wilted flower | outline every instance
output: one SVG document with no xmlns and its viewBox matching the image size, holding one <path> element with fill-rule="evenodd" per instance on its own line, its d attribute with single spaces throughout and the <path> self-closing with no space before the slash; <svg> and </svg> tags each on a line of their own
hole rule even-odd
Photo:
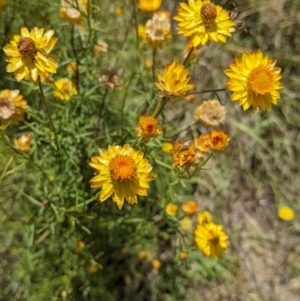
<svg viewBox="0 0 300 301">
<path fill-rule="evenodd" d="M 19 137 L 14 139 L 14 148 L 20 151 L 29 151 L 31 147 L 31 135 L 29 134 L 24 134 Z"/>
<path fill-rule="evenodd" d="M 54 86 L 53 95 L 58 98 L 65 101 L 69 101 L 72 97 L 73 96 L 78 94 L 75 84 L 70 80 L 67 78 L 61 78 L 54 83 Z"/>
<path fill-rule="evenodd" d="M 177 62 L 173 62 L 171 65 L 167 64 L 164 70 L 164 72 L 162 75 L 158 70 L 157 72 L 158 82 L 153 83 L 160 91 L 160 96 L 170 98 L 168 99 L 173 100 L 177 97 L 185 97 L 187 91 L 192 89 L 196 86 L 188 83 L 191 78 L 187 77 L 188 71 L 185 67 Z"/>
<path fill-rule="evenodd" d="M 183 139 L 178 141 L 174 144 L 174 145 L 173 149 L 171 151 L 173 163 L 177 166 L 183 168 L 191 168 L 189 167 L 194 166 L 199 162 L 199 158 L 197 156 L 196 149 L 194 141 L 187 141 Z"/>
<path fill-rule="evenodd" d="M 209 45 L 212 40 L 218 43 L 226 43 L 227 37 L 231 37 L 231 32 L 235 31 L 235 23 L 231 19 L 229 13 L 220 6 L 217 6 L 208 0 L 200 1 L 202 0 L 188 0 L 188 4 L 184 3 L 180 3 L 180 7 L 177 14 L 174 18 L 178 22 L 178 33 L 182 34 L 190 39 L 194 47 L 200 47 L 204 45 Z"/>
<path fill-rule="evenodd" d="M 222 123 L 224 122 L 226 114 L 226 110 L 225 106 L 221 105 L 219 101 L 217 100 L 207 100 L 209 101 L 204 101 L 201 105 L 196 108 L 195 113 L 194 119 L 199 120 L 203 123 L 204 126 L 209 127 L 216 127 Z"/>
<path fill-rule="evenodd" d="M 223 230 L 222 226 L 212 222 L 207 224 L 198 224 L 194 232 L 195 236 L 195 241 L 198 248 L 202 251 L 204 255 L 212 258 L 221 257 L 224 251 L 226 251 L 229 245 L 228 238 L 227 234 Z"/>
<path fill-rule="evenodd" d="M 60 17 L 66 20 L 71 24 L 79 24 L 83 21 L 84 17 L 82 13 L 85 13 L 87 8 L 87 0 L 61 0 L 61 5 L 59 13 Z"/>
<path fill-rule="evenodd" d="M 192 215 L 196 213 L 194 212 L 196 212 L 198 208 L 198 204 L 194 201 L 192 200 L 187 201 L 185 204 L 182 205 L 182 209 L 185 214 L 188 215 Z"/>
<path fill-rule="evenodd" d="M 163 0 L 139 0 L 138 6 L 139 8 L 140 9 L 145 12 L 152 12 L 159 9 L 161 5 L 162 1 Z"/>
<path fill-rule="evenodd" d="M 98 38 L 97 43 L 94 47 L 94 51 L 97 55 L 98 52 L 99 54 L 104 53 L 102 54 L 107 53 L 108 49 L 108 44 L 104 41 L 100 39 L 99 40 Z"/>
<path fill-rule="evenodd" d="M 147 160 L 143 158 L 143 152 L 134 150 L 129 144 L 125 144 L 123 147 L 118 145 L 109 145 L 107 150 L 103 149 L 99 149 L 99 156 L 95 156 L 91 158 L 90 166 L 96 169 L 96 175 L 91 180 L 91 188 L 102 187 L 99 197 L 99 201 L 102 202 L 112 196 L 113 201 L 117 203 L 118 208 L 121 209 L 125 198 L 129 204 L 133 204 L 137 203 L 137 195 L 147 196 L 147 190 L 149 186 L 148 182 L 153 180 L 154 178 L 151 173 L 152 167 Z"/>
<path fill-rule="evenodd" d="M 248 53 L 244 52 L 241 57 L 236 57 L 234 62 L 230 65 L 230 69 L 224 71 L 229 78 L 226 83 L 228 89 L 233 92 L 230 100 L 237 101 L 242 106 L 244 111 L 252 106 L 256 113 L 260 108 L 263 110 L 271 110 L 272 104 L 277 104 L 277 101 L 280 97 L 278 90 L 284 87 L 280 80 L 283 77 L 280 75 L 281 69 L 275 66 L 276 62 L 267 56 L 263 56 L 263 52 L 259 51 Z"/>
<path fill-rule="evenodd" d="M 293 210 L 292 208 L 291 210 L 291 208 L 287 206 L 282 206 L 284 207 L 279 208 L 278 212 L 278 216 L 282 219 L 288 221 L 290 221 L 294 219 L 295 214 Z"/>
<path fill-rule="evenodd" d="M 6 68 L 6 72 L 13 72 L 15 77 L 19 82 L 23 79 L 27 79 L 35 82 L 39 75 L 42 80 L 48 77 L 50 73 L 56 73 L 57 63 L 54 56 L 49 54 L 55 45 L 57 40 L 55 37 L 53 39 L 54 31 L 50 30 L 44 33 L 44 29 L 38 29 L 36 27 L 29 32 L 27 28 L 23 27 L 21 30 L 21 36 L 15 34 L 13 38 L 3 49 L 9 63 Z"/>
<path fill-rule="evenodd" d="M 148 141 L 152 138 L 157 138 L 158 135 L 162 133 L 162 131 L 161 127 L 158 126 L 158 119 L 151 116 L 140 116 L 139 119 L 139 125 L 135 127 L 137 137 L 142 137 L 145 143 L 150 142 Z"/>
<path fill-rule="evenodd" d="M 197 217 L 197 220 L 200 225 L 205 225 L 210 223 L 213 222 L 213 218 L 211 214 L 207 211 L 202 211 L 204 212 L 200 212 Z"/>
<path fill-rule="evenodd" d="M 100 75 L 98 79 L 100 84 L 102 84 L 112 90 L 120 90 L 121 88 L 121 81 L 115 70 L 110 70 L 102 69 Z"/>
<path fill-rule="evenodd" d="M 169 203 L 166 207 L 165 211 L 167 215 L 174 216 L 176 215 L 178 209 L 177 205 L 173 203 Z"/>
<path fill-rule="evenodd" d="M 152 19 L 148 20 L 146 24 L 145 29 L 144 41 L 148 43 L 152 48 L 161 48 L 163 43 L 163 42 L 167 42 L 170 40 L 171 36 L 171 28 L 170 17 L 168 12 L 158 12 L 153 15 Z"/>
<path fill-rule="evenodd" d="M 7 89 L 0 91 L 0 123 L 4 125 L 10 122 L 14 123 L 12 124 L 16 124 L 19 122 L 24 120 L 24 116 L 25 110 L 28 108 L 27 103 L 23 98 L 23 96 L 19 94 L 21 92 L 18 90 L 10 90 Z"/>
<path fill-rule="evenodd" d="M 220 151 L 227 147 L 228 146 L 230 141 L 230 137 L 222 131 L 217 131 L 213 130 L 210 135 L 209 140 L 208 138 L 207 143 L 211 151 L 214 152 Z"/>
</svg>

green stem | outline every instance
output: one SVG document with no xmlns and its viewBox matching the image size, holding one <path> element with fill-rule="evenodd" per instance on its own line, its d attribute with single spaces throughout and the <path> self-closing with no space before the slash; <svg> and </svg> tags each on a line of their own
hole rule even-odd
<svg viewBox="0 0 300 301">
<path fill-rule="evenodd" d="M 226 88 L 221 88 L 219 89 L 203 90 L 204 91 L 194 92 L 188 93 L 185 95 L 198 94 L 208 93 L 215 92 L 226 91 Z"/>
<path fill-rule="evenodd" d="M 46 113 L 48 117 L 51 130 L 54 132 L 56 147 L 60 154 L 61 152 L 60 146 L 59 144 L 57 134 L 54 126 L 52 120 L 50 112 L 45 98 L 43 90 L 41 80 L 39 75 L 38 77 L 38 82 L 41 95 L 41 98 L 46 110 Z"/>
<path fill-rule="evenodd" d="M 155 71 L 156 59 L 156 55 L 157 49 L 155 49 L 157 48 L 153 49 L 152 56 L 152 76 L 154 82 L 155 79 Z"/>
<path fill-rule="evenodd" d="M 135 25 L 136 37 L 136 47 L 138 51 L 139 48 L 139 42 L 138 27 L 137 13 L 136 4 L 136 0 L 132 0 L 133 12 Z"/>
<path fill-rule="evenodd" d="M 185 66 L 188 60 L 194 49 L 194 47 L 192 46 L 188 54 L 183 63 L 184 67 Z"/>
<path fill-rule="evenodd" d="M 151 115 L 155 118 L 159 115 L 167 101 L 168 100 L 167 97 L 163 97 L 162 100 L 161 98 L 153 114 Z"/>
</svg>

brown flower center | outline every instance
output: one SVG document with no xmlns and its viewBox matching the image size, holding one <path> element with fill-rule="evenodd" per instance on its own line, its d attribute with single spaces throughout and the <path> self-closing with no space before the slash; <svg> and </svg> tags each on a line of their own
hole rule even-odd
<svg viewBox="0 0 300 301">
<path fill-rule="evenodd" d="M 274 82 L 272 74 L 270 70 L 264 66 L 260 66 L 253 69 L 250 73 L 248 77 L 248 81 L 250 89 L 257 94 L 265 94 L 269 92 L 273 89 L 274 85 Z"/>
<path fill-rule="evenodd" d="M 25 37 L 21 37 L 18 42 L 17 45 L 18 50 L 20 54 L 26 57 L 31 55 L 35 53 L 36 51 L 35 43 L 34 42 L 31 38 Z"/>
<path fill-rule="evenodd" d="M 112 159 L 111 160 L 109 164 L 109 168 L 111 176 L 114 180 L 121 182 L 126 182 L 130 180 L 136 175 L 136 171 L 137 167 L 134 161 L 131 157 L 124 155 L 118 155 Z"/>
<path fill-rule="evenodd" d="M 9 118 L 13 115 L 15 111 L 14 108 L 14 104 L 11 98 L 7 97 L 1 97 L 0 100 L 0 117 L 4 119 L 8 119 Z"/>
<path fill-rule="evenodd" d="M 217 10 L 216 6 L 212 3 L 204 3 L 201 8 L 200 13 L 203 21 L 206 26 L 208 26 L 212 24 L 215 20 L 217 16 Z"/>
</svg>

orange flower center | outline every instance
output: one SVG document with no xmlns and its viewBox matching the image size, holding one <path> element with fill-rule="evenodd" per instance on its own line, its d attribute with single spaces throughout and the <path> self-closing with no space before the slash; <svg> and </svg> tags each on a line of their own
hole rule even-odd
<svg viewBox="0 0 300 301">
<path fill-rule="evenodd" d="M 206 26 L 208 26 L 212 24 L 215 20 L 217 16 L 217 10 L 216 6 L 212 3 L 204 3 L 201 8 L 200 13 L 203 21 Z"/>
<path fill-rule="evenodd" d="M 261 66 L 253 69 L 250 73 L 248 77 L 248 81 L 250 89 L 257 94 L 265 94 L 269 92 L 273 89 L 274 85 L 274 80 L 272 74 L 270 70 L 263 66 Z"/>
<path fill-rule="evenodd" d="M 121 182 L 126 182 L 130 180 L 136 175 L 136 171 L 137 167 L 134 161 L 131 157 L 124 155 L 118 155 L 112 159 L 111 160 L 109 164 L 109 168 L 111 176 L 114 180 Z"/>
<path fill-rule="evenodd" d="M 62 84 L 62 88 L 61 88 L 63 92 L 67 94 L 68 93 L 70 92 L 69 85 L 69 84 L 70 83 L 66 82 Z"/>
<path fill-rule="evenodd" d="M 21 37 L 18 42 L 17 45 L 18 50 L 20 54 L 26 57 L 31 55 L 35 53 L 36 51 L 35 43 L 34 42 L 31 38 L 25 37 Z"/>
<path fill-rule="evenodd" d="M 219 236 L 215 236 L 214 233 L 213 234 L 210 230 L 207 234 L 207 238 L 208 242 L 212 245 L 216 245 L 219 244 Z"/>
<path fill-rule="evenodd" d="M 14 104 L 11 99 L 12 98 L 6 97 L 1 97 L 0 100 L 0 117 L 4 119 L 8 119 L 9 118 L 13 115 L 15 111 L 14 108 Z"/>
</svg>

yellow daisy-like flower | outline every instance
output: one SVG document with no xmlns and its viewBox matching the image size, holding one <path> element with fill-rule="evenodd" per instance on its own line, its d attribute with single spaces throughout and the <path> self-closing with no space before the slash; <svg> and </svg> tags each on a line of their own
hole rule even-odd
<svg viewBox="0 0 300 301">
<path fill-rule="evenodd" d="M 162 150 L 167 153 L 171 153 L 171 151 L 173 148 L 173 144 L 168 142 L 164 143 L 162 145 Z"/>
<path fill-rule="evenodd" d="M 24 134 L 19 137 L 14 139 L 14 148 L 20 151 L 29 151 L 31 147 L 31 135 L 29 134 Z"/>
<path fill-rule="evenodd" d="M 87 0 L 61 0 L 61 5 L 60 9 L 59 14 L 60 17 L 66 20 L 71 24 L 79 24 L 83 21 L 84 17 L 82 13 L 86 11 L 87 7 Z"/>
<path fill-rule="evenodd" d="M 144 142 L 148 143 L 151 138 L 157 138 L 159 134 L 163 133 L 162 132 L 162 128 L 158 126 L 158 119 L 150 115 L 151 116 L 140 116 L 139 119 L 139 125 L 135 127 L 137 137 L 142 137 Z"/>
<path fill-rule="evenodd" d="M 222 226 L 214 223 L 209 223 L 204 225 L 198 224 L 194 232 L 195 236 L 195 241 L 198 248 L 202 251 L 204 255 L 213 258 L 222 257 L 223 252 L 227 249 L 229 245 L 228 238 L 227 234 L 223 231 Z"/>
<path fill-rule="evenodd" d="M 18 94 L 21 92 L 18 90 L 10 90 L 6 89 L 2 91 L 0 91 L 0 122 L 3 126 L 11 122 L 14 124 L 18 124 L 19 122 L 24 120 L 24 113 L 28 106 L 26 101 L 24 100 L 22 95 Z"/>
<path fill-rule="evenodd" d="M 153 83 L 160 91 L 160 96 L 170 98 L 168 99 L 173 100 L 177 97 L 185 97 L 187 91 L 193 89 L 195 86 L 192 84 L 188 84 L 190 79 L 187 75 L 189 70 L 179 63 L 175 61 L 171 65 L 167 64 L 164 70 L 164 72 L 162 75 L 158 70 L 157 72 L 158 82 Z"/>
<path fill-rule="evenodd" d="M 102 187 L 99 197 L 99 201 L 102 202 L 112 196 L 113 201 L 117 203 L 118 208 L 121 209 L 125 199 L 131 204 L 137 203 L 137 195 L 147 196 L 147 190 L 149 186 L 148 182 L 154 179 L 154 175 L 150 174 L 152 167 L 147 160 L 143 158 L 144 154 L 143 152 L 134 150 L 129 144 L 125 144 L 123 147 L 118 145 L 109 145 L 107 150 L 103 149 L 99 149 L 99 156 L 95 156 L 91 158 L 90 166 L 96 169 L 96 175 L 91 180 L 91 188 Z"/>
<path fill-rule="evenodd" d="M 145 12 L 152 12 L 158 10 L 160 8 L 162 1 L 163 0 L 139 0 L 138 6 L 139 8 L 140 9 Z"/>
<path fill-rule="evenodd" d="M 281 69 L 275 66 L 276 62 L 267 56 L 263 56 L 263 52 L 259 51 L 248 53 L 244 52 L 241 57 L 236 57 L 234 62 L 230 65 L 230 69 L 224 71 L 229 78 L 226 83 L 228 89 L 233 92 L 231 99 L 234 101 L 238 101 L 239 105 L 243 106 L 244 111 L 252 106 L 256 113 L 260 108 L 263 110 L 271 110 L 272 104 L 277 104 L 277 101 L 280 97 L 278 90 L 284 87 L 280 80 L 283 77 L 280 75 Z"/>
<path fill-rule="evenodd" d="M 169 203 L 166 207 L 165 211 L 167 215 L 174 216 L 176 215 L 178 209 L 177 205 L 173 203 Z"/>
<path fill-rule="evenodd" d="M 190 218 L 186 217 L 184 217 L 180 222 L 181 226 L 183 230 L 187 231 L 191 230 L 192 226 L 192 223 Z"/>
<path fill-rule="evenodd" d="M 58 98 L 64 101 L 68 101 L 72 98 L 71 97 L 78 94 L 75 84 L 70 80 L 67 78 L 61 78 L 54 83 L 54 86 L 53 95 Z"/>
<path fill-rule="evenodd" d="M 278 216 L 282 219 L 288 221 L 290 221 L 294 219 L 295 215 L 294 210 L 287 206 L 282 206 L 284 207 L 279 208 L 278 212 Z"/>
<path fill-rule="evenodd" d="M 204 212 L 200 212 L 197 217 L 197 220 L 200 225 L 205 225 L 210 223 L 213 222 L 213 218 L 211 214 L 207 211 L 202 211 Z"/>
<path fill-rule="evenodd" d="M 55 45 L 57 40 L 57 39 L 53 37 L 55 31 L 51 30 L 44 33 L 44 29 L 33 28 L 30 32 L 24 26 L 21 30 L 21 35 L 14 35 L 13 39 L 3 48 L 4 52 L 7 57 L 8 64 L 6 70 L 8 72 L 13 72 L 15 78 L 19 81 L 26 79 L 36 82 L 39 75 L 42 80 L 48 77 L 50 73 L 56 73 L 57 63 L 53 55 L 49 54 Z"/>
<path fill-rule="evenodd" d="M 188 4 L 184 3 L 180 3 L 180 7 L 177 14 L 174 18 L 178 22 L 178 33 L 182 34 L 190 39 L 194 47 L 200 47 L 204 45 L 209 45 L 212 40 L 218 43 L 226 43 L 227 38 L 231 36 L 231 32 L 235 31 L 235 23 L 231 19 L 229 13 L 220 6 L 217 6 L 208 0 L 200 1 L 202 0 L 188 0 Z"/>
</svg>

